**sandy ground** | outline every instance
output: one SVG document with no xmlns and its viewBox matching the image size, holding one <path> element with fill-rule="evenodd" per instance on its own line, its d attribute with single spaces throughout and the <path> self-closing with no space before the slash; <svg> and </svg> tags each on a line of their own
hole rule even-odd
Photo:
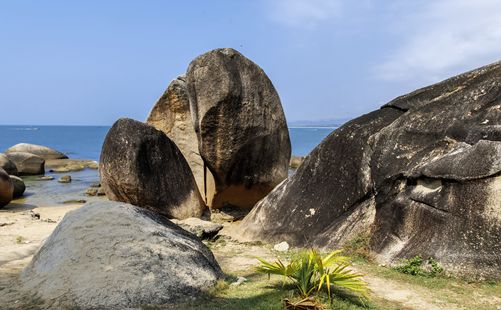
<svg viewBox="0 0 501 310">
<path fill-rule="evenodd" d="M 3 302 L 16 303 L 17 293 L 12 286 L 20 272 L 29 262 L 44 241 L 51 233 L 62 218 L 64 214 L 81 206 L 76 204 L 71 205 L 39 206 L 13 203 L 4 209 L 0 209 L 0 306 Z M 231 238 L 238 226 L 234 224 L 225 227 L 222 233 L 224 242 L 214 244 L 211 248 L 216 258 L 225 272 L 234 275 L 245 275 L 253 272 L 254 268 L 258 263 L 256 256 L 268 260 L 274 260 L 278 253 L 273 251 L 271 247 L 249 242 L 238 242 Z M 368 274 L 365 279 L 368 283 L 373 295 L 383 299 L 392 301 L 401 304 L 403 309 L 462 309 L 460 305 L 449 304 L 444 300 L 438 300 L 424 289 Z"/>
<path fill-rule="evenodd" d="M 80 205 L 36 206 L 32 205 L 15 203 L 15 202 L 0 210 L 0 295 L 3 288 L 9 288 L 23 268 L 29 263 L 32 257 L 39 248 L 45 239 L 49 236 L 66 212 L 73 210 L 81 206 Z"/>
</svg>

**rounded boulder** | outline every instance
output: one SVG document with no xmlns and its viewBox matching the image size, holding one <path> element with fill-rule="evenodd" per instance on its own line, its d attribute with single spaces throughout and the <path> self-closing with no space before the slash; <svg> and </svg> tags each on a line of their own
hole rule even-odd
<svg viewBox="0 0 501 310">
<path fill-rule="evenodd" d="M 190 217 L 201 217 L 206 209 L 188 164 L 177 146 L 162 132 L 149 125 L 130 119 L 120 119 L 112 126 L 105 139 L 102 150 L 99 167 L 102 187 L 107 196 L 110 200 L 126 202 L 152 210 L 172 218 L 182 219 Z"/>
</svg>

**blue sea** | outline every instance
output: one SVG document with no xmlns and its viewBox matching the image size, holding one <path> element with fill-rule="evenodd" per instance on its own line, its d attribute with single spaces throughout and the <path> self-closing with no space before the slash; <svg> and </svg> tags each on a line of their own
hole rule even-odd
<svg viewBox="0 0 501 310">
<path fill-rule="evenodd" d="M 99 160 L 102 144 L 110 126 L 0 126 L 0 152 L 4 151 L 11 146 L 22 142 L 48 146 L 67 154 L 70 158 Z M 63 174 L 49 171 L 45 175 L 54 176 L 54 181 L 39 181 L 37 176 L 22 177 L 27 187 L 24 197 L 13 201 L 10 206 L 21 204 L 27 206 L 60 205 L 72 200 L 92 201 L 101 198 L 85 196 L 85 191 L 91 184 L 100 181 L 96 170 L 87 169 L 80 171 L 65 173 L 71 175 L 73 181 L 69 184 L 61 184 L 56 181 Z M 292 154 L 298 156 L 305 156 L 329 134 L 336 128 L 331 128 L 289 127 L 292 146 Z"/>
<path fill-rule="evenodd" d="M 0 126 L 0 152 L 4 151 L 11 146 L 22 142 L 42 145 L 54 148 L 66 154 L 71 158 L 98 160 L 104 138 L 110 127 L 106 126 L 17 126 Z M 292 154 L 296 156 L 305 156 L 329 134 L 336 128 L 291 127 L 289 128 L 292 147 Z"/>
</svg>

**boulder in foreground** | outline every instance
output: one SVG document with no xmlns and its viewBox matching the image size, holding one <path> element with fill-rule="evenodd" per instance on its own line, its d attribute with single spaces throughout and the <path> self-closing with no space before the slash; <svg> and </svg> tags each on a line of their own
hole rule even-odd
<svg viewBox="0 0 501 310">
<path fill-rule="evenodd" d="M 223 275 L 220 268 L 209 249 L 194 236 L 178 227 L 162 216 L 148 210 L 127 204 L 115 202 L 94 202 L 68 213 L 59 224 L 30 263 L 21 274 L 22 287 L 27 293 L 34 294 L 55 309 L 67 307 L 119 309 L 149 305 L 175 304 L 190 298 L 197 297 L 204 291 L 211 288 Z"/>
<path fill-rule="evenodd" d="M 23 152 L 33 154 L 42 158 L 46 160 L 49 159 L 67 159 L 68 157 L 64 154 L 58 151 L 48 147 L 40 145 L 24 143 L 20 143 L 11 147 L 4 152 L 6 153 L 19 152 Z"/>
<path fill-rule="evenodd" d="M 389 264 L 417 255 L 436 258 L 447 271 L 470 277 L 501 279 L 501 170 L 501 62 L 497 62 L 397 98 L 380 109 L 351 121 L 334 131 L 308 156 L 293 176 L 279 186 L 256 206 L 242 223 L 242 230 L 247 237 L 269 241 L 286 240 L 294 245 L 328 247 L 338 247 L 360 234 L 370 232 L 371 249 L 380 262 Z"/>
<path fill-rule="evenodd" d="M 192 217 L 201 217 L 206 207 L 201 197 L 189 166 L 184 157 L 175 144 L 162 132 L 149 125 L 130 119 L 119 119 L 110 129 L 103 144 L 99 166 L 102 188 L 110 200 L 126 202 L 152 210 L 171 218 L 182 219 Z"/>
</svg>

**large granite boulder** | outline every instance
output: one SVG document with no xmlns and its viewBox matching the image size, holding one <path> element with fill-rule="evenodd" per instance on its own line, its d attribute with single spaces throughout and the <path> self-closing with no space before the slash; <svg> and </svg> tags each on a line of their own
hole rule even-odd
<svg viewBox="0 0 501 310">
<path fill-rule="evenodd" d="M 176 145 L 162 132 L 149 125 L 130 119 L 120 119 L 110 129 L 103 144 L 99 167 L 102 186 L 107 197 L 111 200 L 126 202 L 158 212 L 171 218 L 183 219 L 190 217 L 200 217 L 206 209 L 188 164 Z"/>
<path fill-rule="evenodd" d="M 349 122 L 329 135 L 306 159 L 293 176 L 278 187 L 257 205 L 242 223 L 243 234 L 249 238 L 276 241 L 286 240 L 295 245 L 305 246 L 338 247 L 360 233 L 371 231 L 371 248 L 379 261 L 392 264 L 403 258 L 417 255 L 435 257 L 449 272 L 481 278 L 501 278 L 501 188 L 501 63 L 497 62 L 419 90 L 391 101 L 380 109 Z"/>
<path fill-rule="evenodd" d="M 45 160 L 38 156 L 31 153 L 23 152 L 10 152 L 6 153 L 7 157 L 16 165 L 19 175 L 43 175 L 45 172 L 44 164 L 45 166 Z"/>
<path fill-rule="evenodd" d="M 243 208 L 250 208 L 287 177 L 291 149 L 287 125 L 278 94 L 268 77 L 260 67 L 235 50 L 226 48 L 213 50 L 198 57 L 190 63 L 187 73 L 187 87 L 195 131 L 197 135 L 200 154 L 215 180 L 215 188 L 213 193 L 207 193 L 208 204 L 215 209 L 228 204 Z"/>
<path fill-rule="evenodd" d="M 202 292 L 210 289 L 223 274 L 213 255 L 208 248 L 193 235 L 185 231 L 157 213 L 128 204 L 102 201 L 90 203 L 66 215 L 23 271 L 20 278 L 22 290 L 41 299 L 49 308 L 120 309 L 157 305 L 172 305 L 187 299 L 199 297 Z"/>
<path fill-rule="evenodd" d="M 20 152 L 30 153 L 47 160 L 48 159 L 64 159 L 68 158 L 66 155 L 58 151 L 48 147 L 34 144 L 23 143 L 19 143 L 11 147 L 5 151 L 5 153 Z"/>
<path fill-rule="evenodd" d="M 0 169 L 0 208 L 5 206 L 8 205 L 13 198 L 13 194 L 14 188 L 13 184 L 7 172 L 1 168 Z"/>
<path fill-rule="evenodd" d="M 0 168 L 4 169 L 8 174 L 13 175 L 17 175 L 18 173 L 17 167 L 16 167 L 15 163 L 10 160 L 5 154 L 1 153 L 0 154 Z"/>
<path fill-rule="evenodd" d="M 10 178 L 12 182 L 13 186 L 13 198 L 17 198 L 22 197 L 26 189 L 26 186 L 23 180 L 19 177 L 18 176 L 10 175 Z"/>
<path fill-rule="evenodd" d="M 205 171 L 206 175 L 204 179 L 204 163 L 199 153 L 197 136 L 195 132 L 190 110 L 190 105 L 186 87 L 186 80 L 185 76 L 180 76 L 171 82 L 166 90 L 153 107 L 147 119 L 146 123 L 162 131 L 175 143 L 186 159 L 190 167 L 201 194 L 205 195 L 208 189 L 213 193 L 214 182 L 210 171 Z"/>
</svg>

